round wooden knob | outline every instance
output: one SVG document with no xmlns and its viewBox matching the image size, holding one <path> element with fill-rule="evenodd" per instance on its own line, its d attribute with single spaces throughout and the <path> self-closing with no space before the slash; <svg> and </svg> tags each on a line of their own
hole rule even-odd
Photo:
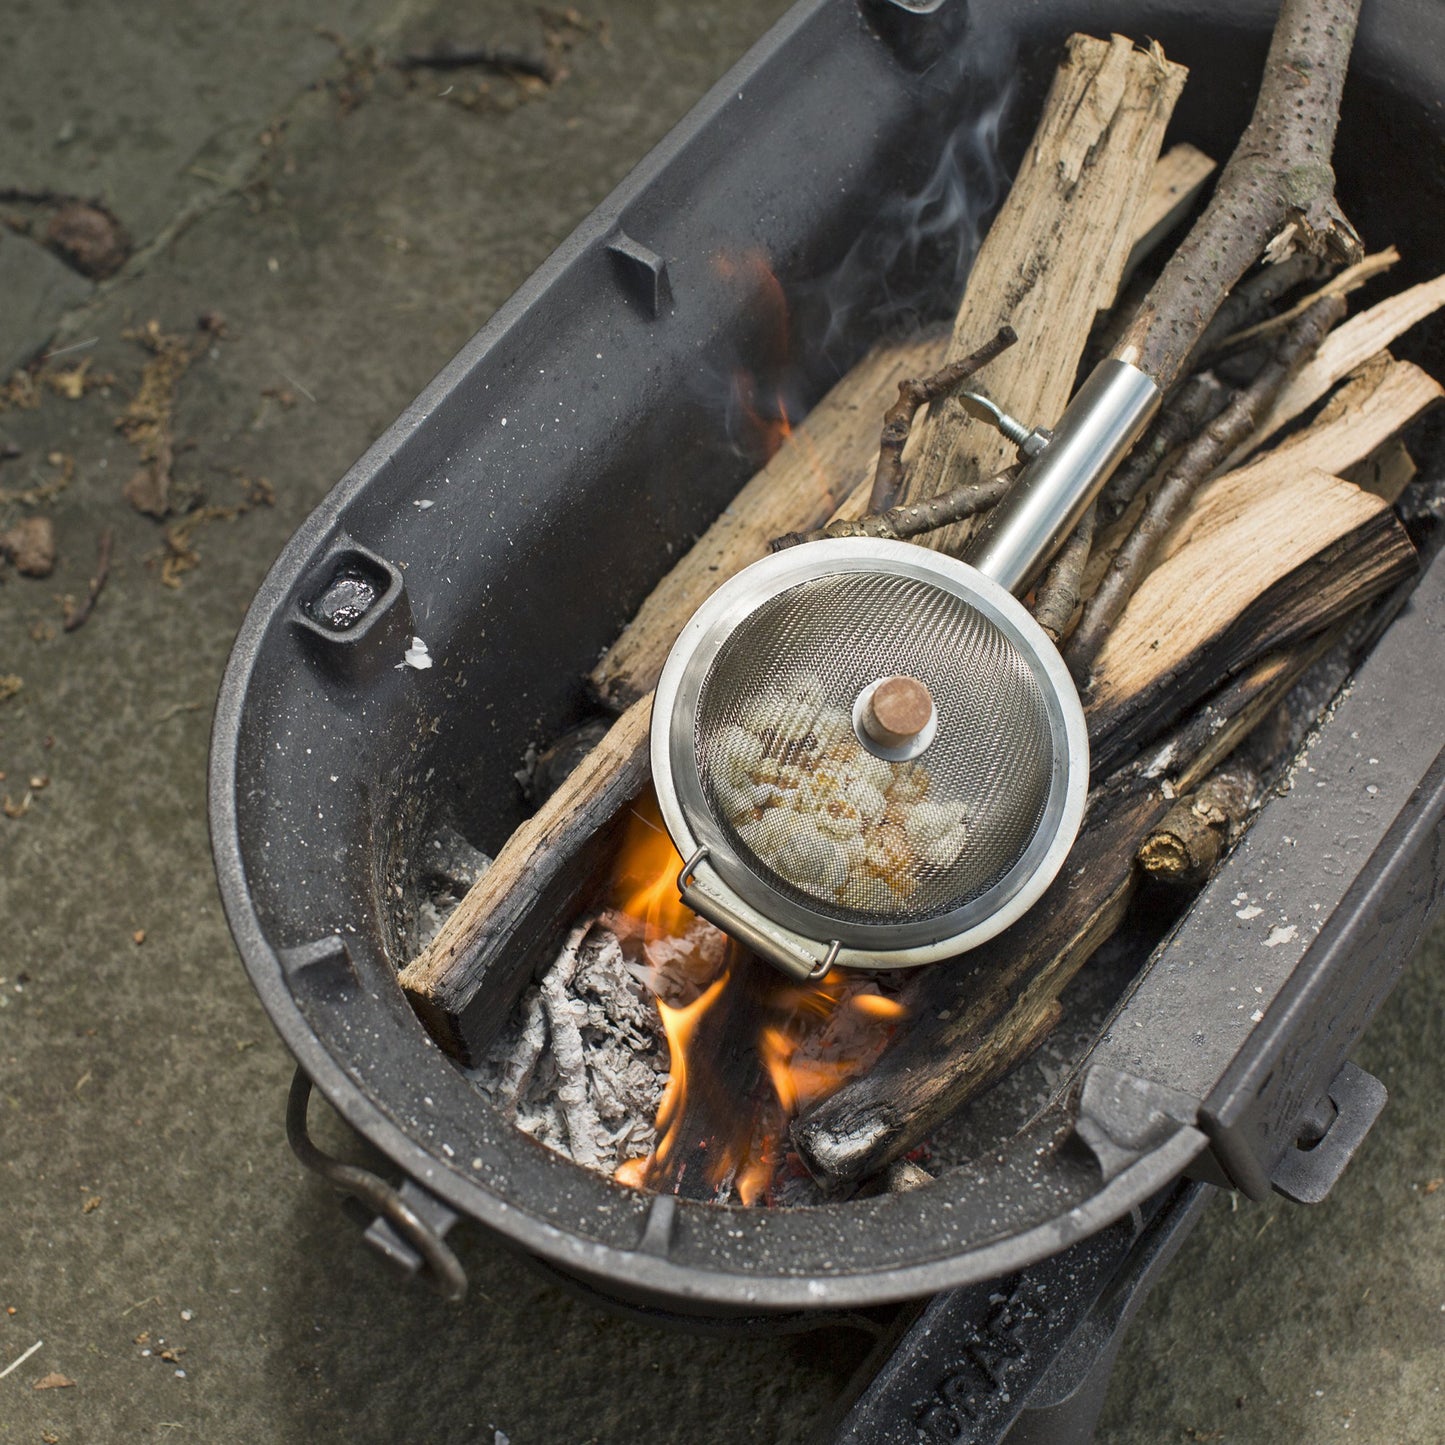
<svg viewBox="0 0 1445 1445">
<path fill-rule="evenodd" d="M 873 692 L 863 713 L 862 722 L 870 737 L 883 747 L 899 747 L 909 742 L 924 730 L 934 715 L 934 704 L 926 685 L 918 679 L 903 674 L 884 679 Z"/>
</svg>

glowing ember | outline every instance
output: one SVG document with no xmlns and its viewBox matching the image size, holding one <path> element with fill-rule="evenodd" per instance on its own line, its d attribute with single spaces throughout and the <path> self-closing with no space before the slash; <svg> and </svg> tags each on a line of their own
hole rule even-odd
<svg viewBox="0 0 1445 1445">
<path fill-rule="evenodd" d="M 614 1176 L 628 1186 L 708 1198 L 736 1197 L 746 1205 L 764 1202 L 786 1166 L 787 1129 L 791 1119 L 872 1063 L 907 1010 L 904 1005 L 879 993 L 869 977 L 834 970 L 817 985 L 802 988 L 747 954 L 679 903 L 675 885 L 681 861 L 663 828 L 651 793 L 635 805 L 617 862 L 609 921 L 626 944 L 639 944 L 669 1047 L 670 1073 L 656 1118 L 657 1143 L 649 1157 L 623 1162 Z"/>
</svg>

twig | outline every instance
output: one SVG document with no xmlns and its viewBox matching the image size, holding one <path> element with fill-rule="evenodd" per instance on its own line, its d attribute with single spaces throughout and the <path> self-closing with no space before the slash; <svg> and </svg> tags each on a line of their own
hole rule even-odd
<svg viewBox="0 0 1445 1445">
<path fill-rule="evenodd" d="M 788 533 L 772 540 L 769 550 L 776 552 L 808 542 L 841 537 L 869 537 L 904 540 L 936 529 L 986 510 L 1000 500 L 1017 474 L 1017 466 L 985 481 L 965 483 L 943 494 L 854 519 L 839 519 L 813 531 Z"/>
<path fill-rule="evenodd" d="M 1004 352 L 1019 339 L 1012 325 L 1003 324 L 991 339 L 971 353 L 945 366 L 928 377 L 903 380 L 898 383 L 898 399 L 885 413 L 879 448 L 879 457 L 868 508 L 869 513 L 882 512 L 893 506 L 904 481 L 902 457 L 916 413 L 920 407 L 950 393 L 963 381 Z"/>
<path fill-rule="evenodd" d="M 1224 299 L 1215 315 L 1195 346 L 1192 363 L 1197 367 L 1229 347 L 1235 334 L 1268 317 L 1281 297 L 1320 273 L 1323 264 L 1320 258 L 1303 252 L 1274 265 L 1263 266 L 1240 282 Z"/>
<path fill-rule="evenodd" d="M 9 1365 L 0 1371 L 0 1379 L 4 1378 L 30 1358 L 43 1346 L 43 1340 L 37 1340 L 33 1345 Z"/>
<path fill-rule="evenodd" d="M 1080 686 L 1086 685 L 1097 653 L 1134 590 L 1147 573 L 1164 538 L 1181 515 L 1198 487 L 1252 430 L 1294 370 L 1316 348 L 1330 328 L 1344 315 L 1345 303 L 1340 297 L 1326 297 L 1316 302 L 1296 323 L 1248 389 L 1238 392 L 1208 427 L 1178 455 L 1088 602 L 1064 657 Z"/>
<path fill-rule="evenodd" d="M 1100 495 L 1099 502 L 1104 518 L 1111 519 L 1122 513 L 1168 455 L 1196 435 L 1219 414 L 1230 397 L 1230 390 L 1210 372 L 1200 372 L 1182 383 L 1164 405 L 1146 435 L 1136 446 L 1125 463 L 1110 479 Z"/>
<path fill-rule="evenodd" d="M 113 544 L 113 529 L 105 528 L 100 535 L 96 569 L 90 581 L 86 598 L 78 608 L 71 609 L 67 608 L 63 623 L 63 630 L 68 633 L 75 631 L 85 623 L 93 611 L 99 596 L 107 583 Z"/>
<path fill-rule="evenodd" d="M 1259 778 L 1251 767 L 1243 763 L 1229 763 L 1212 774 L 1195 792 L 1178 800 L 1140 845 L 1137 856 L 1142 869 L 1155 881 L 1177 887 L 1196 888 L 1207 878 L 1227 846 L 1242 829 L 1259 793 Z"/>
<path fill-rule="evenodd" d="M 1359 289 L 1376 276 L 1386 271 L 1400 259 L 1399 252 L 1392 246 L 1382 252 L 1371 255 L 1334 276 L 1322 286 L 1286 310 L 1223 337 L 1218 346 L 1219 352 L 1232 351 L 1248 343 L 1284 330 L 1308 310 L 1315 301 L 1331 296 L 1343 297 Z"/>
<path fill-rule="evenodd" d="M 551 60 L 504 48 L 482 46 L 463 49 L 441 46 L 431 52 L 407 55 L 397 62 L 397 68 L 406 71 L 420 69 L 445 71 L 472 68 L 486 69 L 502 75 L 523 75 L 535 77 L 550 85 L 557 79 L 557 68 Z"/>
<path fill-rule="evenodd" d="M 1081 583 L 1093 543 L 1096 519 L 1096 506 L 1090 506 L 1038 584 L 1033 611 L 1035 618 L 1053 642 L 1058 643 L 1066 630 L 1080 599 Z"/>
</svg>

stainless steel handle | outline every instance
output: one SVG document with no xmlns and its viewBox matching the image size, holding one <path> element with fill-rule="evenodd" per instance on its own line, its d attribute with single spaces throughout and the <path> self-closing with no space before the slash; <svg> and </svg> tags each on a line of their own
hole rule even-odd
<svg viewBox="0 0 1445 1445">
<path fill-rule="evenodd" d="M 990 514 L 963 559 L 1017 595 L 1026 590 L 1079 521 L 1086 509 L 1157 411 L 1162 393 L 1152 378 L 1130 363 L 1108 358 L 1094 370 L 1064 412 L 1046 449 L 1029 463 Z"/>
</svg>

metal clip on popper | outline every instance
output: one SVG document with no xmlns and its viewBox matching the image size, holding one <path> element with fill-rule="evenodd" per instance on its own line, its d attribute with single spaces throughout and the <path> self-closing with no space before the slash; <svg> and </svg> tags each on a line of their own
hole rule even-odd
<svg viewBox="0 0 1445 1445">
<path fill-rule="evenodd" d="M 678 888 L 685 903 L 795 978 L 816 978 L 831 965 L 870 969 L 907 967 L 955 956 L 999 933 L 1035 903 L 1057 874 L 1081 824 L 1088 777 L 1087 733 L 1078 694 L 1055 646 L 1018 600 L 1070 532 L 1159 405 L 1159 389 L 1138 367 L 1109 359 L 1090 376 L 1051 433 L 1024 425 L 977 392 L 962 395 L 963 406 L 1013 440 L 1027 464 L 960 561 L 907 543 L 866 538 L 830 539 L 772 555 L 734 576 L 689 620 L 663 669 L 654 700 L 651 765 L 664 821 L 684 860 Z M 898 736 L 874 715 L 886 685 L 914 719 Z"/>
</svg>

